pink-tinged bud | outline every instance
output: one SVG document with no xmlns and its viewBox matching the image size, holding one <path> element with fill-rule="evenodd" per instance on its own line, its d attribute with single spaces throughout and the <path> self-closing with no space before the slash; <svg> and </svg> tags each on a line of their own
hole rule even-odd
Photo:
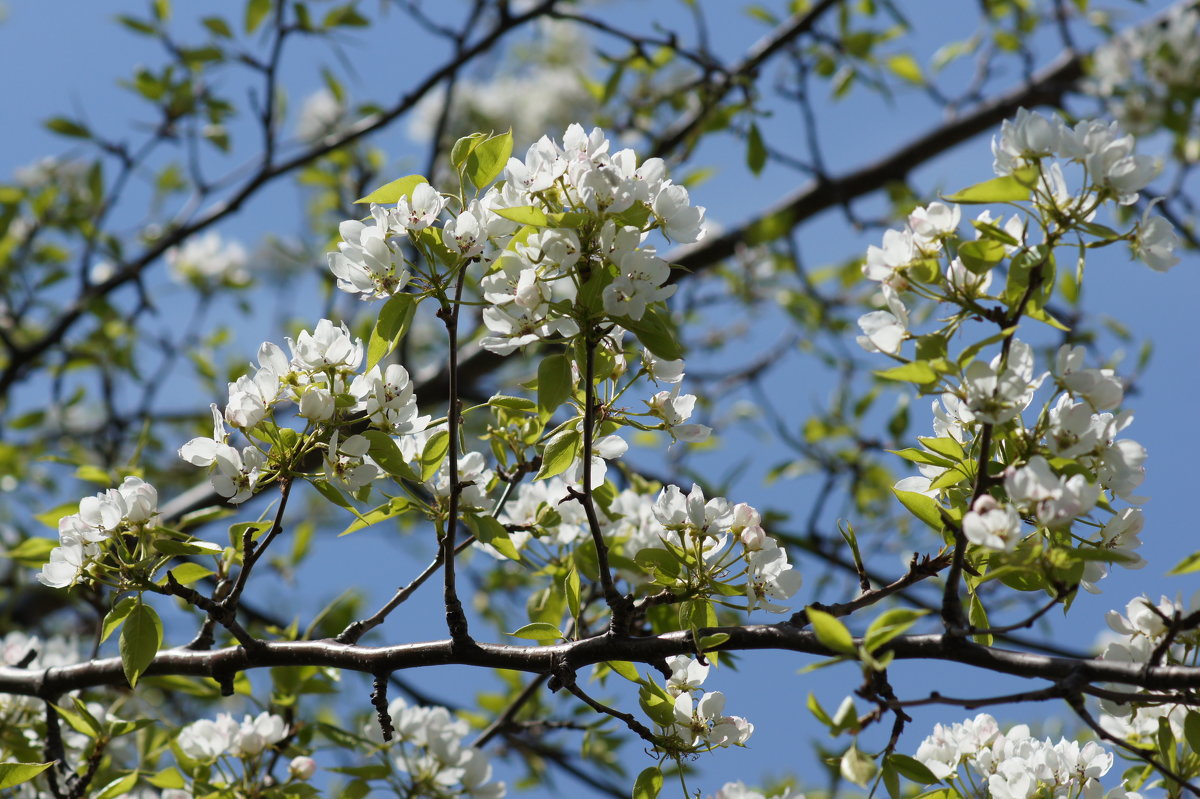
<svg viewBox="0 0 1200 799">
<path fill-rule="evenodd" d="M 290 775 L 298 780 L 305 781 L 309 780 L 315 773 L 317 766 L 313 758 L 305 756 L 297 756 L 290 761 L 288 769 Z"/>
</svg>

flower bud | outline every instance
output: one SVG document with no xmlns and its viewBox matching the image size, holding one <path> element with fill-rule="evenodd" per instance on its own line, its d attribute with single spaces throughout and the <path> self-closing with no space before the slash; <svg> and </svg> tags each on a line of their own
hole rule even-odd
<svg viewBox="0 0 1200 799">
<path fill-rule="evenodd" d="M 327 389 L 311 384 L 305 391 L 300 400 L 299 414 L 304 418 L 314 421 L 324 421 L 332 417 L 335 406 L 335 401 L 332 395 Z"/>
<path fill-rule="evenodd" d="M 305 781 L 309 780 L 314 774 L 317 768 L 317 764 L 313 758 L 305 756 L 296 756 L 290 761 L 288 769 L 290 776 L 298 780 Z"/>
</svg>

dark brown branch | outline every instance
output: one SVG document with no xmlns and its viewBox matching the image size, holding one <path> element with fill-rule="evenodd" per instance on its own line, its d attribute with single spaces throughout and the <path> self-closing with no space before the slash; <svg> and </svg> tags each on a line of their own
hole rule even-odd
<svg viewBox="0 0 1200 799">
<path fill-rule="evenodd" d="M 245 670 L 276 666 L 314 665 L 370 674 L 413 668 L 454 664 L 540 673 L 553 672 L 565 661 L 575 669 L 612 659 L 653 664 L 673 655 L 695 653 L 694 634 L 689 630 L 639 638 L 616 637 L 605 634 L 547 646 L 519 646 L 478 642 L 471 648 L 458 647 L 449 639 L 374 648 L 341 644 L 333 640 L 265 642 L 254 648 L 232 647 L 209 651 L 174 649 L 160 651 L 144 675 L 223 676 Z M 883 648 L 899 660 L 932 660 L 962 664 L 998 673 L 1055 681 L 1074 676 L 1078 684 L 1115 683 L 1160 691 L 1200 689 L 1200 668 L 1174 665 L 1143 668 L 1142 664 L 1057 657 L 984 646 L 969 641 L 948 641 L 945 634 L 900 636 Z M 0 666 L 0 692 L 46 698 L 89 687 L 126 684 L 121 661 L 115 657 L 37 671 Z M 730 637 L 716 649 L 732 651 L 777 650 L 827 657 L 836 654 L 819 643 L 814 634 L 787 623 L 701 629 L 701 635 L 722 633 Z"/>
</svg>

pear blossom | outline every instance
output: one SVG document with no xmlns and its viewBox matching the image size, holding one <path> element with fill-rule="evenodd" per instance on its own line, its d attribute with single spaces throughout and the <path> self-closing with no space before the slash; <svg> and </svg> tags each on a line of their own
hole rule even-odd
<svg viewBox="0 0 1200 799">
<path fill-rule="evenodd" d="M 339 431 L 335 429 L 330 438 L 324 458 L 324 469 L 325 479 L 330 483 L 353 493 L 368 485 L 380 475 L 380 469 L 366 457 L 371 444 L 367 438 L 361 435 L 351 435 L 343 440 L 339 439 Z"/>
<path fill-rule="evenodd" d="M 971 362 L 965 371 L 965 398 L 968 409 L 980 421 L 993 424 L 1006 422 L 1016 417 L 1029 403 L 1046 375 L 1034 377 L 1034 360 L 1032 347 L 1015 338 L 1009 349 L 1007 362 L 1002 365 L 1002 356 L 998 355 L 988 364 L 978 361 Z"/>
<path fill-rule="evenodd" d="M 858 323 L 864 335 L 857 337 L 858 344 L 869 352 L 881 352 L 898 356 L 903 342 L 908 336 L 908 312 L 898 295 L 890 286 L 885 284 L 883 288 L 883 296 L 890 310 L 869 312 L 859 318 Z"/>
<path fill-rule="evenodd" d="M 1180 247 L 1180 239 L 1171 223 L 1161 216 L 1157 215 L 1151 216 L 1148 208 L 1136 230 L 1135 236 L 1131 242 L 1131 249 L 1134 257 L 1159 272 L 1165 272 L 1181 261 L 1174 251 Z"/>
<path fill-rule="evenodd" d="M 591 483 L 590 488 L 595 489 L 603 485 L 607 471 L 606 461 L 620 458 L 628 451 L 628 443 L 618 435 L 609 435 L 593 441 L 590 477 Z M 581 485 L 583 480 L 583 459 L 581 450 L 580 455 L 563 474 L 564 480 L 570 485 Z"/>
<path fill-rule="evenodd" d="M 435 222 L 445 206 L 445 200 L 429 183 L 420 183 L 411 191 L 411 196 L 402 196 L 398 201 L 390 216 L 392 224 L 407 231 L 417 231 L 425 229 Z"/>
<path fill-rule="evenodd" d="M 1048 462 L 1040 454 L 1030 459 L 1025 466 L 1012 470 L 1005 478 L 1005 486 L 1010 498 L 1017 506 L 1035 514 L 1041 523 L 1049 527 L 1060 527 L 1087 513 L 1099 499 L 1099 486 L 1091 482 L 1082 474 L 1060 477 L 1054 474 Z"/>
<path fill-rule="evenodd" d="M 882 247 L 869 246 L 862 272 L 868 280 L 885 283 L 898 288 L 902 286 L 902 278 L 897 271 L 911 264 L 918 254 L 913 235 L 910 230 L 897 230 L 889 229 L 883 234 Z"/>
<path fill-rule="evenodd" d="M 356 376 L 349 386 L 349 393 L 357 400 L 354 410 L 365 412 L 372 424 L 391 435 L 401 435 L 422 431 L 430 421 L 430 416 L 419 416 L 417 403 L 409 373 L 401 364 L 390 364 L 382 371 L 378 364 L 366 373 Z"/>
<path fill-rule="evenodd" d="M 718 497 L 706 501 L 701 488 L 697 483 L 688 495 L 684 495 L 677 486 L 672 485 L 664 487 L 653 505 L 654 518 L 668 530 L 702 536 L 714 536 L 727 532 L 733 522 L 733 511 L 726 499 Z"/>
<path fill-rule="evenodd" d="M 248 256 L 243 246 L 236 242 L 225 242 L 216 231 L 190 237 L 180 246 L 169 248 L 164 255 L 171 275 L 177 282 L 190 283 L 203 288 L 209 288 L 215 285 L 238 287 L 247 286 L 252 279 L 246 268 Z"/>
<path fill-rule="evenodd" d="M 1020 516 L 1013 507 L 1000 504 L 992 496 L 984 495 L 977 500 L 970 511 L 963 517 L 962 524 L 963 533 L 971 543 L 996 550 L 1011 551 L 1021 539 L 1023 530 Z"/>
<path fill-rule="evenodd" d="M 683 424 L 691 417 L 697 397 L 691 394 L 679 394 L 680 383 L 676 383 L 671 391 L 659 391 L 647 403 L 650 413 L 663 421 L 665 428 L 674 439 L 690 442 L 704 441 L 711 433 L 711 428 L 698 424 Z"/>
<path fill-rule="evenodd" d="M 337 279 L 337 288 L 365 300 L 390 297 L 402 291 L 412 277 L 398 242 L 391 234 L 389 212 L 373 203 L 370 210 L 375 224 L 369 225 L 357 220 L 346 220 L 339 224 L 340 240 L 337 245 L 339 252 L 327 254 L 328 267 Z"/>
<path fill-rule="evenodd" d="M 786 612 L 791 609 L 773 601 L 790 599 L 802 585 L 802 576 L 788 561 L 786 550 L 780 547 L 774 539 L 767 537 L 758 549 L 748 551 L 746 559 L 747 563 L 747 576 L 746 591 L 749 604 L 746 610 L 752 610 L 761 607 L 769 612 L 778 613 Z"/>
<path fill-rule="evenodd" d="M 753 732 L 753 725 L 743 718 L 723 715 L 725 696 L 719 692 L 706 692 L 698 701 L 694 701 L 690 692 L 682 692 L 676 697 L 674 707 L 676 724 L 672 732 L 688 746 L 711 748 L 744 745 Z"/>
<path fill-rule="evenodd" d="M 661 359 L 653 355 L 649 350 L 643 349 L 641 356 L 643 366 L 649 379 L 657 384 L 661 383 L 672 384 L 679 383 L 684 375 L 684 363 L 683 359 L 675 360 L 669 360 Z"/>
<path fill-rule="evenodd" d="M 330 369 L 337 371 L 354 372 L 362 361 L 363 347 L 361 339 L 352 339 L 348 329 L 344 323 L 336 327 L 329 319 L 321 319 L 311 333 L 306 330 L 301 332 L 295 342 L 290 338 L 286 339 L 292 354 L 292 367 L 300 371 L 321 372 Z"/>
<path fill-rule="evenodd" d="M 1031 112 L 1024 108 L 1019 108 L 1015 117 L 1002 122 L 1000 134 L 992 140 L 992 149 L 994 160 L 993 168 L 997 175 L 1006 175 L 1030 161 L 1058 153 L 1065 126 L 1059 117 L 1046 118 L 1037 112 Z"/>
<path fill-rule="evenodd" d="M 666 663 L 672 673 L 666 684 L 666 690 L 675 697 L 682 693 L 688 693 L 697 691 L 706 679 L 710 669 L 709 665 L 701 664 L 697 659 L 684 655 L 678 655 L 667 658 Z"/>
<path fill-rule="evenodd" d="M 1054 374 L 1059 383 L 1071 393 L 1085 400 L 1096 410 L 1102 410 L 1114 408 L 1120 405 L 1123 399 L 1123 385 L 1112 369 L 1091 369 L 1083 367 L 1086 351 L 1082 345 L 1062 345 L 1056 354 Z"/>
<path fill-rule="evenodd" d="M 700 206 L 692 206 L 686 188 L 673 184 L 662 187 L 652 203 L 652 209 L 668 238 L 683 243 L 695 242 L 703 238 L 705 231 L 704 222 L 705 208 Z"/>
<path fill-rule="evenodd" d="M 623 256 L 617 264 L 620 272 L 614 282 L 605 287 L 602 297 L 605 311 L 613 316 L 627 316 L 636 321 L 642 318 L 648 305 L 665 300 L 675 293 L 677 286 L 663 286 L 670 275 L 670 266 L 651 251 L 637 250 Z"/>
<path fill-rule="evenodd" d="M 957 205 L 948 206 L 939 202 L 934 202 L 925 207 L 917 207 L 908 215 L 908 226 L 912 234 L 915 246 L 921 251 L 928 254 L 935 254 L 941 251 L 941 239 L 956 233 L 961 220 L 961 207 Z"/>
</svg>

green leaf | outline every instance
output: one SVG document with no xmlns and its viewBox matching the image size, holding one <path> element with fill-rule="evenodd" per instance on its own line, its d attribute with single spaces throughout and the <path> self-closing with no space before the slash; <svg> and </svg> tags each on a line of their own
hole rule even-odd
<svg viewBox="0 0 1200 799">
<path fill-rule="evenodd" d="M 935 530 L 941 532 L 944 527 L 939 504 L 931 497 L 915 492 L 893 489 L 891 489 L 897 498 L 912 514 Z"/>
<path fill-rule="evenodd" d="M 95 795 L 95 799 L 111 799 L 129 793 L 137 783 L 139 776 L 139 772 L 135 770 L 121 777 L 117 777 L 106 785 Z"/>
<path fill-rule="evenodd" d="M 662 789 L 663 777 L 661 770 L 656 765 L 643 770 L 636 779 L 632 794 L 632 799 L 656 799 Z"/>
<path fill-rule="evenodd" d="M 542 456 L 542 465 L 535 479 L 546 479 L 560 474 L 570 467 L 577 458 L 581 445 L 581 433 L 573 427 L 568 427 L 556 434 L 546 443 Z"/>
<path fill-rule="evenodd" d="M 928 611 L 903 608 L 895 608 L 885 612 L 875 619 L 868 628 L 864 636 L 864 645 L 867 650 L 872 653 L 893 639 L 907 631 L 918 619 L 927 614 Z"/>
<path fill-rule="evenodd" d="M 413 469 L 405 459 L 394 439 L 382 431 L 374 430 L 368 430 L 362 434 L 370 443 L 368 454 L 386 472 L 393 477 L 414 482 L 421 482 L 421 478 Z"/>
<path fill-rule="evenodd" d="M 22 541 L 16 546 L 6 552 L 5 557 L 16 561 L 29 568 L 39 568 L 47 562 L 51 551 L 57 547 L 58 543 L 52 539 L 37 537 L 31 537 Z"/>
<path fill-rule="evenodd" d="M 642 680 L 636 667 L 633 663 L 626 661 L 605 661 L 605 664 L 613 671 L 628 681 L 641 684 Z"/>
<path fill-rule="evenodd" d="M 356 532 L 382 521 L 400 516 L 407 512 L 411 506 L 409 501 L 403 497 L 395 497 L 386 504 L 367 512 L 356 519 L 339 534 L 340 537 Z"/>
<path fill-rule="evenodd" d="M 1185 717 L 1184 726 L 1184 738 L 1189 748 L 1194 752 L 1200 753 L 1200 713 L 1194 710 L 1190 710 Z"/>
<path fill-rule="evenodd" d="M 939 780 L 924 764 L 912 757 L 897 753 L 888 754 L 885 762 L 891 765 L 905 778 L 923 785 L 934 784 Z"/>
<path fill-rule="evenodd" d="M 245 12 L 244 23 L 244 29 L 247 34 L 253 33 L 261 24 L 266 16 L 271 11 L 271 0 L 248 0 Z"/>
<path fill-rule="evenodd" d="M 860 787 L 865 787 L 876 771 L 876 766 L 873 758 L 859 750 L 853 743 L 841 758 L 839 770 L 842 776 L 847 780 Z"/>
<path fill-rule="evenodd" d="M 157 538 L 153 543 L 154 549 L 166 555 L 174 556 L 209 555 L 220 556 L 223 552 L 223 548 L 213 543 L 201 540 L 182 541 L 166 538 Z"/>
<path fill-rule="evenodd" d="M 91 138 L 91 130 L 81 123 L 62 117 L 55 117 L 48 120 L 44 123 L 45 127 L 50 131 L 66 137 L 75 138 Z"/>
<path fill-rule="evenodd" d="M 760 175 L 766 163 L 767 153 L 760 131 L 756 123 L 751 123 L 747 137 L 747 146 L 746 159 L 748 167 L 755 176 Z"/>
<path fill-rule="evenodd" d="M 965 457 L 965 453 L 961 445 L 958 441 L 950 437 L 922 437 L 918 436 L 918 441 L 925 447 L 933 452 L 955 461 L 960 461 Z"/>
<path fill-rule="evenodd" d="M 99 722 L 88 710 L 86 706 L 76 697 L 70 697 L 74 710 L 69 710 L 59 705 L 54 706 L 60 717 L 75 731 L 92 738 L 98 738 L 103 731 Z"/>
<path fill-rule="evenodd" d="M 54 762 L 40 763 L 5 762 L 0 764 L 0 789 L 9 788 L 30 781 L 51 766 Z"/>
<path fill-rule="evenodd" d="M 494 211 L 500 216 L 520 224 L 541 227 L 549 226 L 550 222 L 542 210 L 533 206 L 519 206 L 508 208 L 498 208 Z"/>
<path fill-rule="evenodd" d="M 538 412 L 538 404 L 532 400 L 526 398 L 501 395 L 495 395 L 487 402 L 491 406 L 519 412 L 530 413 Z"/>
<path fill-rule="evenodd" d="M 532 622 L 507 635 L 528 639 L 542 641 L 550 641 L 557 640 L 565 638 L 555 625 L 543 622 Z"/>
<path fill-rule="evenodd" d="M 215 573 L 211 570 L 198 563 L 187 562 L 174 567 L 169 570 L 175 581 L 183 585 L 190 585 Z"/>
<path fill-rule="evenodd" d="M 566 355 L 556 354 L 544 358 L 538 368 L 538 399 L 537 406 L 540 413 L 549 418 L 559 406 L 569 398 L 574 388 L 571 371 L 571 361 Z"/>
<path fill-rule="evenodd" d="M 568 609 L 573 619 L 578 619 L 581 607 L 581 587 L 579 575 L 576 569 L 573 567 L 568 570 L 564 580 L 564 587 Z"/>
<path fill-rule="evenodd" d="M 683 357 L 684 353 L 676 338 L 673 327 L 665 311 L 656 306 L 648 306 L 641 320 L 634 320 L 627 316 L 618 317 L 615 321 L 636 335 L 641 343 L 657 357 L 667 360 L 677 360 Z"/>
<path fill-rule="evenodd" d="M 1186 574 L 1200 570 L 1200 550 L 1189 555 L 1182 560 L 1166 574 L 1169 576 L 1174 575 Z M 1200 748 L 1196 750 L 1200 753 Z"/>
<path fill-rule="evenodd" d="M 141 598 L 127 616 L 121 632 L 119 650 L 125 675 L 131 687 L 135 687 L 141 675 L 152 662 L 162 642 L 162 626 L 158 615 L 152 607 L 141 602 Z"/>
<path fill-rule="evenodd" d="M 368 371 L 394 350 L 411 325 L 420 297 L 410 294 L 402 293 L 393 296 L 385 303 L 371 332 L 368 343 L 366 368 Z"/>
<path fill-rule="evenodd" d="M 121 624 L 133 609 L 138 602 L 137 598 L 131 596 L 121 599 L 103 618 L 100 642 L 105 641 Z"/>
<path fill-rule="evenodd" d="M 224 38 L 232 38 L 233 34 L 232 30 L 224 19 L 218 16 L 210 16 L 202 19 L 202 24 L 212 33 L 217 36 Z"/>
<path fill-rule="evenodd" d="M 421 481 L 429 481 L 437 472 L 446 458 L 449 447 L 449 432 L 443 429 L 436 432 L 428 439 L 420 457 L 420 462 L 422 466 Z"/>
<path fill-rule="evenodd" d="M 972 627 L 983 630 L 988 629 L 989 625 L 986 609 L 979 597 L 977 592 L 971 591 L 968 604 L 968 620 Z M 988 633 L 978 633 L 973 636 L 975 643 L 984 646 L 992 646 L 994 637 Z"/>
<path fill-rule="evenodd" d="M 148 775 L 146 779 L 150 784 L 161 789 L 183 789 L 187 783 L 182 773 L 175 766 L 171 766 L 153 774 Z"/>
<path fill-rule="evenodd" d="M 487 137 L 484 134 L 476 132 L 460 138 L 456 141 L 451 150 L 450 158 L 452 166 L 456 171 L 461 169 L 465 163 L 472 150 Z"/>
<path fill-rule="evenodd" d="M 926 361 L 916 361 L 885 370 L 873 372 L 878 377 L 884 379 L 912 383 L 920 385 L 932 383 L 938 379 L 938 374 Z"/>
<path fill-rule="evenodd" d="M 925 81 L 920 65 L 910 53 L 890 55 L 885 62 L 888 69 L 903 80 L 916 85 L 923 85 Z"/>
<path fill-rule="evenodd" d="M 375 190 L 363 197 L 355 200 L 355 204 L 371 203 L 382 204 L 396 204 L 402 196 L 411 199 L 412 192 L 418 185 L 429 182 L 424 176 L 414 174 L 394 180 Z"/>
<path fill-rule="evenodd" d="M 502 172 L 512 154 L 513 144 L 511 129 L 506 133 L 489 138 L 471 149 L 466 160 L 466 175 L 477 188 L 483 189 L 493 182 Z"/>
<path fill-rule="evenodd" d="M 1004 244 L 992 239 L 983 238 L 964 243 L 958 249 L 958 256 L 966 268 L 975 275 L 985 275 L 1005 258 L 1006 252 Z"/>
<path fill-rule="evenodd" d="M 1012 202 L 1029 200 L 1032 188 L 1038 177 L 1038 166 L 1031 166 L 1018 169 L 1009 175 L 997 177 L 974 185 L 943 198 L 950 202 L 966 204 Z"/>
<path fill-rule="evenodd" d="M 854 654 L 856 650 L 852 636 L 847 628 L 835 617 L 830 614 L 810 606 L 806 611 L 806 615 L 817 638 L 822 644 L 836 652 L 844 654 Z"/>
</svg>

